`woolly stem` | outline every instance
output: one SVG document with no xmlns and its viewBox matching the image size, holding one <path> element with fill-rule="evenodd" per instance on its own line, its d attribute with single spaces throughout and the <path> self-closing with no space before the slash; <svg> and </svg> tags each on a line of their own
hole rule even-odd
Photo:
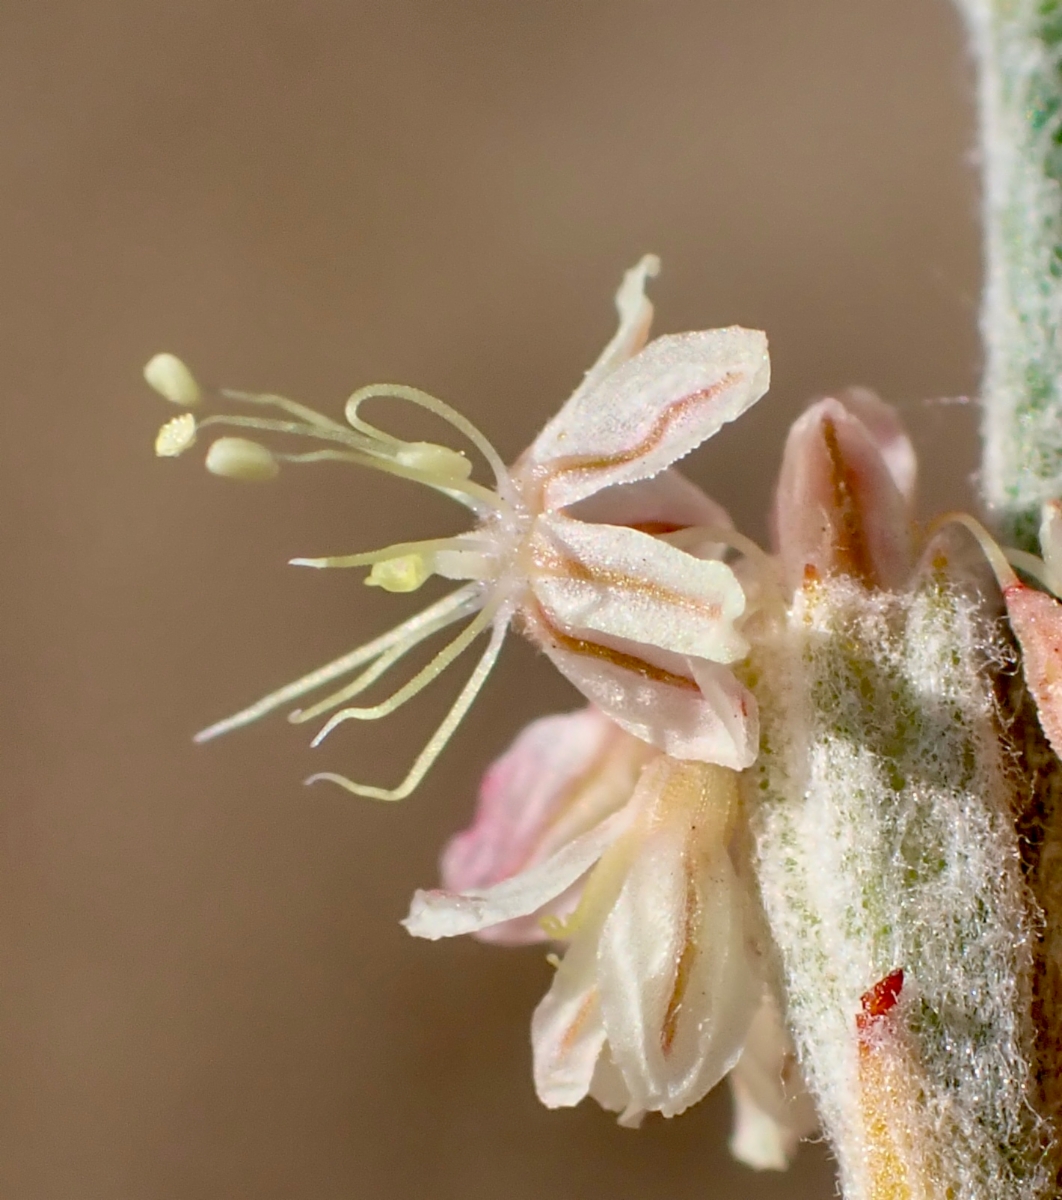
<svg viewBox="0 0 1062 1200">
<path fill-rule="evenodd" d="M 1041 502 L 1062 495 L 1062 136 L 1062 0 L 956 0 L 966 18 L 979 68 L 985 252 L 985 287 L 981 323 L 986 359 L 983 386 L 983 457 L 981 484 L 984 499 L 1002 526 L 1006 538 L 1026 549 L 1034 549 Z"/>
</svg>

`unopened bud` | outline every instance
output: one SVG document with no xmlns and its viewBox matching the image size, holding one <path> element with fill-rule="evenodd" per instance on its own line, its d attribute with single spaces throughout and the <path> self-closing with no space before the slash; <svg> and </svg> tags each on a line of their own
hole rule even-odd
<svg viewBox="0 0 1062 1200">
<path fill-rule="evenodd" d="M 418 442 L 405 444 L 397 453 L 397 460 L 400 464 L 437 477 L 461 479 L 467 479 L 471 473 L 471 463 L 463 454 L 440 445 L 428 442 Z"/>
<path fill-rule="evenodd" d="M 781 561 L 791 587 L 799 587 L 810 566 L 818 576 L 841 574 L 858 579 L 867 586 L 888 589 L 903 586 L 911 567 L 910 522 L 907 499 L 899 488 L 873 432 L 837 399 L 825 399 L 811 406 L 791 427 L 783 456 L 775 502 L 774 522 Z"/>
<path fill-rule="evenodd" d="M 158 393 L 171 402 L 184 406 L 193 406 L 200 402 L 201 396 L 199 387 L 194 377 L 184 362 L 171 353 L 161 353 L 154 356 L 146 365 L 143 372 L 146 382 Z"/>
<path fill-rule="evenodd" d="M 259 443 L 239 437 L 222 437 L 211 445 L 206 458 L 206 468 L 216 475 L 243 481 L 267 481 L 275 478 L 279 471 L 279 463 L 271 451 Z"/>
<path fill-rule="evenodd" d="M 378 586 L 389 592 L 399 593 L 417 590 L 432 574 L 430 564 L 423 554 L 412 554 L 384 560 L 375 564 L 365 582 L 368 586 Z"/>
<path fill-rule="evenodd" d="M 195 443 L 197 427 L 195 417 L 190 413 L 184 413 L 165 423 L 158 432 L 155 443 L 155 454 L 160 457 L 177 457 Z"/>
</svg>

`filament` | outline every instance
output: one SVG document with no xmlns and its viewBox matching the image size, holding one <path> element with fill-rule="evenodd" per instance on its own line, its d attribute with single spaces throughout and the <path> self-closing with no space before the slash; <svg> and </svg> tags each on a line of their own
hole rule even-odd
<svg viewBox="0 0 1062 1200">
<path fill-rule="evenodd" d="M 349 430 L 341 424 L 309 407 L 275 394 L 260 394 L 225 388 L 220 390 L 218 394 L 227 399 L 234 399 L 244 402 L 276 407 L 293 415 L 312 425 L 349 435 Z"/>
<path fill-rule="evenodd" d="M 1008 561 L 1008 556 L 981 523 L 966 513 L 954 512 L 942 515 L 932 522 L 927 535 L 931 537 L 942 528 L 951 523 L 959 524 L 974 536 L 994 573 L 1002 590 L 1017 585 L 1019 581 Z"/>
<path fill-rule="evenodd" d="M 446 403 L 419 389 L 403 385 L 369 385 L 356 391 L 347 402 L 346 416 L 352 426 L 371 437 L 387 436 L 362 420 L 358 415 L 359 405 L 369 398 L 378 397 L 403 399 L 426 409 L 441 418 L 462 433 L 479 451 L 493 472 L 500 491 L 506 493 L 509 499 L 510 482 L 507 468 L 491 443 L 474 424 Z"/>
<path fill-rule="evenodd" d="M 386 801 L 397 801 L 405 798 L 419 785 L 463 719 L 482 687 L 500 653 L 508 622 L 499 620 L 495 625 L 487 648 L 448 713 L 420 753 L 402 783 L 392 790 L 356 783 L 343 776 L 329 772 L 316 774 L 306 780 L 307 784 L 328 780 L 356 795 Z"/>
<path fill-rule="evenodd" d="M 1009 563 L 1013 566 L 1034 578 L 1043 588 L 1054 593 L 1054 588 L 1048 577 L 1048 571 L 1044 560 L 1028 552 L 1017 549 L 1005 548 L 1004 553 Z"/>
<path fill-rule="evenodd" d="M 365 690 L 411 650 L 428 638 L 466 615 L 467 608 L 447 613 L 420 628 L 408 637 L 397 643 L 378 657 L 369 667 L 346 686 L 305 709 L 292 712 L 287 719 L 293 723 L 300 724 L 319 716 Z"/>
<path fill-rule="evenodd" d="M 315 737 L 310 745 L 317 747 L 340 724 L 350 719 L 367 720 L 377 720 L 389 715 L 422 691 L 468 648 L 494 618 L 499 606 L 495 603 L 486 607 L 449 643 L 423 668 L 389 698 L 374 706 L 346 708 L 335 714 Z"/>
<path fill-rule="evenodd" d="M 379 550 L 344 556 L 334 556 L 315 558 L 296 558 L 289 560 L 289 565 L 303 566 L 317 568 L 347 568 L 364 566 L 411 554 L 420 554 L 440 548 L 456 546 L 461 549 L 473 549 L 485 543 L 459 537 L 446 537 L 394 544 Z"/>
<path fill-rule="evenodd" d="M 201 743 L 256 721 L 263 716 L 375 659 L 396 645 L 416 635 L 426 626 L 431 626 L 442 617 L 452 615 L 454 621 L 459 619 L 478 604 L 481 588 L 479 584 L 471 583 L 457 590 L 416 614 L 400 625 L 291 683 L 267 695 L 250 706 L 196 734 L 194 740 Z"/>
</svg>

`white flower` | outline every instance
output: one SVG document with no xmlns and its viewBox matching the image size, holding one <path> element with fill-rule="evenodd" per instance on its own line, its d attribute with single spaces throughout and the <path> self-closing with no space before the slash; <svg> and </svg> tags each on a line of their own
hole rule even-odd
<svg viewBox="0 0 1062 1200">
<path fill-rule="evenodd" d="M 762 994 L 761 956 L 746 890 L 731 861 L 728 848 L 740 808 L 736 771 L 656 755 L 643 769 L 630 799 L 616 810 L 619 746 L 602 747 L 603 725 L 588 739 L 583 725 L 601 718 L 579 713 L 552 721 L 568 723 L 546 764 L 528 729 L 511 752 L 545 773 L 549 798 L 531 820 L 540 838 L 561 843 L 547 859 L 534 852 L 525 870 L 480 889 L 418 891 L 405 924 L 412 934 L 433 939 L 501 927 L 519 934 L 518 921 L 547 912 L 579 884 L 577 907 L 565 920 L 546 924 L 550 936 L 570 942 L 552 985 L 533 1016 L 534 1075 L 538 1096 L 548 1107 L 573 1106 L 589 1094 L 633 1125 L 649 1110 L 675 1116 L 703 1097 L 737 1062 Z M 491 849 L 535 846 L 528 832 L 513 839 L 504 819 L 496 833 L 488 825 L 506 811 L 519 816 L 515 791 L 488 804 L 477 839 L 486 850 L 479 868 L 489 875 L 501 866 Z M 559 803 L 566 787 L 578 776 L 580 746 L 597 784 L 582 785 L 574 803 Z M 574 831 L 590 812 L 609 813 L 582 833 Z M 567 826 L 567 838 L 555 839 L 550 831 L 559 817 Z"/>
<path fill-rule="evenodd" d="M 432 575 L 463 581 L 461 588 L 396 628 L 200 734 L 202 740 L 249 722 L 277 707 L 363 667 L 350 683 L 292 719 L 310 719 L 344 705 L 365 690 L 418 644 L 459 620 L 468 620 L 463 631 L 386 701 L 368 707 L 341 707 L 322 728 L 315 745 L 340 722 L 380 718 L 411 699 L 482 634 L 489 632 L 489 645 L 436 733 L 431 737 L 404 780 L 393 790 L 356 784 L 336 774 L 318 774 L 362 795 L 397 800 L 414 790 L 468 709 L 496 660 L 507 628 L 514 618 L 581 692 L 621 727 L 676 758 L 746 768 L 756 756 L 759 735 L 753 698 L 726 669 L 748 650 L 734 623 L 742 615 L 746 598 L 731 568 L 717 557 L 695 557 L 659 535 L 695 526 L 723 529 L 726 516 L 697 489 L 668 468 L 755 402 L 766 390 L 770 371 L 764 334 L 736 328 L 660 337 L 643 348 L 653 311 L 644 294 L 645 279 L 658 269 L 651 256 L 629 271 L 617 295 L 619 330 L 582 384 L 510 470 L 479 431 L 441 401 L 412 388 L 385 386 L 362 389 L 347 404 L 345 426 L 283 397 L 224 392 L 239 401 L 281 410 L 285 418 L 211 416 L 199 422 L 316 438 L 327 446 L 304 454 L 261 451 L 252 464 L 262 468 L 227 473 L 262 478 L 283 461 L 346 460 L 423 483 L 466 505 L 479 523 L 469 534 L 402 544 L 369 553 L 294 561 L 313 566 L 372 567 L 367 581 L 393 591 L 412 591 Z M 482 455 L 495 477 L 490 489 L 470 480 L 471 465 L 461 453 L 433 443 L 408 443 L 368 425 L 359 414 L 361 404 L 372 396 L 404 399 L 429 410 L 455 427 Z M 254 444 L 238 438 L 240 468 L 246 467 Z M 232 454 L 207 454 L 215 468 L 237 461 Z M 194 440 L 195 428 L 183 429 L 185 442 Z"/>
</svg>

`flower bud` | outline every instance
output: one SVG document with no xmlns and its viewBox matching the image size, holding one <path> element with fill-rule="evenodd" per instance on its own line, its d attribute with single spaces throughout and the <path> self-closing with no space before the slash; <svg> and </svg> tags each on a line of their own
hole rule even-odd
<svg viewBox="0 0 1062 1200">
<path fill-rule="evenodd" d="M 194 416 L 190 413 L 184 413 L 165 423 L 158 432 L 155 443 L 155 454 L 160 457 L 177 457 L 195 443 L 197 428 Z"/>
<path fill-rule="evenodd" d="M 279 471 L 279 463 L 271 451 L 259 443 L 239 437 L 222 437 L 211 445 L 206 458 L 206 467 L 212 474 L 244 481 L 267 481 L 275 478 Z"/>
<path fill-rule="evenodd" d="M 146 382 L 159 394 L 173 403 L 184 406 L 193 406 L 199 403 L 201 396 L 199 387 L 194 377 L 182 360 L 170 353 L 158 353 L 146 365 L 143 372 Z"/>
<path fill-rule="evenodd" d="M 779 551 L 789 585 L 798 587 L 809 566 L 819 576 L 843 574 L 857 579 L 867 587 L 893 589 L 905 582 L 911 567 L 910 525 L 907 500 L 897 483 L 873 431 L 837 399 L 825 399 L 810 407 L 792 426 L 786 443 L 775 502 L 774 525 Z"/>
</svg>

